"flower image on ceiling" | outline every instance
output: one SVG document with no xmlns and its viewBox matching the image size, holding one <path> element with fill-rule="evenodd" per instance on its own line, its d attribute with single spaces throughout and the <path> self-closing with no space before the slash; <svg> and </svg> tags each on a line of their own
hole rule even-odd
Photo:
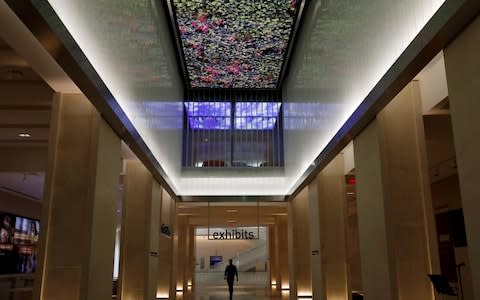
<svg viewBox="0 0 480 300">
<path fill-rule="evenodd" d="M 297 10 L 297 0 L 173 0 L 178 28 L 183 49 L 190 85 L 194 88 L 277 88 L 277 86 L 295 17 Z"/>
</svg>

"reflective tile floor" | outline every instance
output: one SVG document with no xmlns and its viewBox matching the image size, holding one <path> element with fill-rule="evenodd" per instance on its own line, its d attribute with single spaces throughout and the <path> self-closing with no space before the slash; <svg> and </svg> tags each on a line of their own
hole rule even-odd
<svg viewBox="0 0 480 300">
<path fill-rule="evenodd" d="M 238 285 L 234 287 L 233 300 L 287 300 L 289 295 L 288 292 L 278 293 L 274 291 L 270 291 L 270 289 L 264 286 L 252 285 Z M 189 300 L 229 300 L 228 286 L 225 283 L 225 286 L 211 286 L 197 287 L 182 294 L 178 292 L 176 299 Z"/>
</svg>

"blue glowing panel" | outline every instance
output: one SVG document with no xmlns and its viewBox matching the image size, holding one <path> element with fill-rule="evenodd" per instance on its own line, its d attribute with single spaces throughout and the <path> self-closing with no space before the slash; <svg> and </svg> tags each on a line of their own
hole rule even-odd
<svg viewBox="0 0 480 300">
<path fill-rule="evenodd" d="M 237 102 L 235 105 L 235 129 L 244 130 L 270 130 L 274 128 L 278 118 L 281 105 L 281 103 L 277 102 Z"/>
<path fill-rule="evenodd" d="M 227 1 L 223 0 L 172 0 L 174 5 L 176 19 L 191 87 L 224 88 L 275 88 L 280 74 L 289 39 L 297 13 L 299 4 L 298 0 L 264 0 L 260 1 L 244 0 Z"/>
<path fill-rule="evenodd" d="M 185 102 L 185 105 L 190 127 L 192 129 L 221 130 L 226 130 L 231 128 L 231 104 L 228 102 Z M 235 105 L 235 129 L 244 130 L 270 130 L 275 127 L 279 114 L 281 103 L 277 102 L 237 102 Z"/>
<path fill-rule="evenodd" d="M 231 114 L 231 104 L 228 102 L 185 102 L 185 106 L 190 128 L 193 129 L 218 130 L 226 130 L 231 128 L 231 122 L 230 118 Z"/>
</svg>

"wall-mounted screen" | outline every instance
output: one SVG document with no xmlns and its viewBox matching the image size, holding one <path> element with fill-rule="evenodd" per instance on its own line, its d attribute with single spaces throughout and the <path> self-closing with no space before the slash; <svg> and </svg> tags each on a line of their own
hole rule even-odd
<svg viewBox="0 0 480 300">
<path fill-rule="evenodd" d="M 223 257 L 221 256 L 210 256 L 210 266 L 214 266 L 219 264 L 222 263 L 223 259 Z"/>
<path fill-rule="evenodd" d="M 173 0 L 178 30 L 182 44 L 183 51 L 190 87 L 225 88 L 277 88 L 277 86 L 298 8 L 298 0 L 270 0 L 262 1 L 240 0 L 231 1 L 219 0 Z"/>
<path fill-rule="evenodd" d="M 11 214 L 0 212 L 0 218 L 1 222 L 0 227 L 0 274 L 30 273 L 35 271 L 36 263 L 36 256 L 37 248 L 40 226 L 40 222 L 37 220 Z"/>
</svg>

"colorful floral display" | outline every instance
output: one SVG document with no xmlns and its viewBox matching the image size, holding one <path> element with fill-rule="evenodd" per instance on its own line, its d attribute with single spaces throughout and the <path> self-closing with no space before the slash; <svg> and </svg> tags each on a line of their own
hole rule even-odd
<svg viewBox="0 0 480 300">
<path fill-rule="evenodd" d="M 181 40 L 191 87 L 224 88 L 276 88 L 287 48 L 297 9 L 297 0 L 173 0 Z"/>
</svg>

